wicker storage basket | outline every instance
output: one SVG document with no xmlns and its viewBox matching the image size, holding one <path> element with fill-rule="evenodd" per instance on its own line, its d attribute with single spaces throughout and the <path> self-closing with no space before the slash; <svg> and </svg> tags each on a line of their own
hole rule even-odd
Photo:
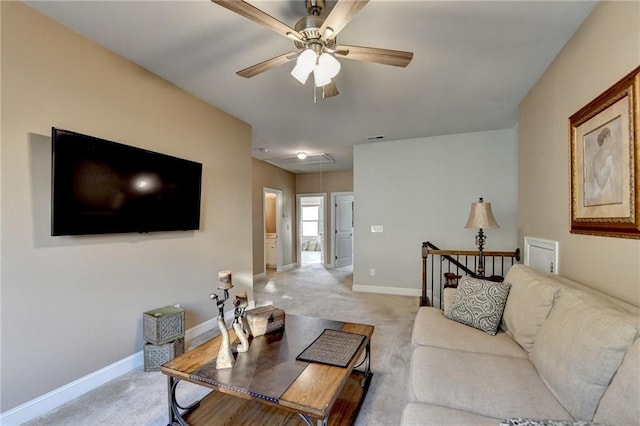
<svg viewBox="0 0 640 426">
<path fill-rule="evenodd" d="M 281 309 L 268 305 L 245 311 L 245 322 L 248 326 L 248 329 L 252 336 L 256 337 L 282 329 L 285 325 L 285 312 Z"/>
<path fill-rule="evenodd" d="M 174 341 L 160 345 L 156 345 L 149 343 L 145 344 L 144 349 L 144 371 L 148 372 L 153 371 L 159 371 L 161 366 L 172 359 L 184 353 L 184 338 L 180 338 Z"/>
<path fill-rule="evenodd" d="M 143 337 L 145 341 L 156 345 L 160 345 L 184 337 L 184 320 L 185 314 L 184 309 L 173 306 L 168 306 L 143 313 Z"/>
</svg>

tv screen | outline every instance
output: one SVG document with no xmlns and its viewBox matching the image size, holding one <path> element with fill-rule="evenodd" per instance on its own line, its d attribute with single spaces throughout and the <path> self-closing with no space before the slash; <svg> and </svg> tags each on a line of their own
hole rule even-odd
<svg viewBox="0 0 640 426">
<path fill-rule="evenodd" d="M 202 164 L 61 129 L 52 128 L 52 236 L 70 235 L 189 230 L 198 230 L 200 223 L 200 204 Z"/>
</svg>

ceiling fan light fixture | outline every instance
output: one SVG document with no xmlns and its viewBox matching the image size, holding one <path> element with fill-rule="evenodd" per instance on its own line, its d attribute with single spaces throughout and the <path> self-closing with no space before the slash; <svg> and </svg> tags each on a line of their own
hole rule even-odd
<svg viewBox="0 0 640 426">
<path fill-rule="evenodd" d="M 317 54 L 311 49 L 305 49 L 299 56 L 296 61 L 296 65 L 292 71 L 291 70 L 291 75 L 302 84 L 304 85 L 308 77 L 313 70 L 316 65 L 317 59 Z"/>
<path fill-rule="evenodd" d="M 316 65 L 313 72 L 314 73 L 315 87 L 322 87 L 331 83 L 331 78 L 329 74 L 325 68 L 320 65 Z"/>
<path fill-rule="evenodd" d="M 330 78 L 334 78 L 340 72 L 341 66 L 340 62 L 332 55 L 329 53 L 323 52 L 318 59 L 318 64 L 329 77 Z"/>
<path fill-rule="evenodd" d="M 297 65 L 296 65 L 290 74 L 298 81 L 302 84 L 304 85 L 306 82 L 311 71 L 307 71 Z"/>
</svg>

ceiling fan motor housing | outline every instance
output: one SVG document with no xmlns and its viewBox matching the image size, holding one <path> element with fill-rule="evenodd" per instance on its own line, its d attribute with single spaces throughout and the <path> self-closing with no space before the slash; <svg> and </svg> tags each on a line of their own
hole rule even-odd
<svg viewBox="0 0 640 426">
<path fill-rule="evenodd" d="M 307 16 L 300 19 L 295 25 L 295 30 L 304 36 L 304 42 L 296 40 L 294 40 L 294 44 L 298 49 L 311 48 L 317 51 L 315 53 L 320 53 L 324 48 L 333 49 L 336 45 L 336 37 L 329 40 L 323 39 L 320 29 L 325 19 L 319 16 Z"/>
</svg>

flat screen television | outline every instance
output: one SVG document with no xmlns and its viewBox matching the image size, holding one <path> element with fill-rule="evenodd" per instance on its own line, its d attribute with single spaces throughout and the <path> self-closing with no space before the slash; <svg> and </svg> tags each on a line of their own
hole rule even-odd
<svg viewBox="0 0 640 426">
<path fill-rule="evenodd" d="M 143 233 L 159 231 L 182 231 L 200 229 L 200 219 L 202 164 L 195 162 L 53 127 L 52 132 L 52 236 L 124 233 Z"/>
</svg>

